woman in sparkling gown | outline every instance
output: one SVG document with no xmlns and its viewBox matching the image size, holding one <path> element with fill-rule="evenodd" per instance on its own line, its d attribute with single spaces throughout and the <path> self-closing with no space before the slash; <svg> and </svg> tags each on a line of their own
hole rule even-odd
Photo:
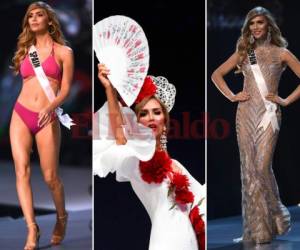
<svg viewBox="0 0 300 250">
<path fill-rule="evenodd" d="M 205 209 L 205 187 L 196 181 L 179 162 L 169 157 L 166 148 L 166 132 L 168 128 L 169 117 L 168 113 L 174 104 L 175 92 L 175 87 L 162 77 L 147 77 L 136 101 L 135 114 L 129 107 L 121 107 L 117 99 L 117 94 L 107 77 L 109 71 L 104 65 L 100 63 L 98 76 L 105 89 L 107 101 L 95 115 L 93 149 L 93 173 L 103 178 L 110 172 L 115 172 L 118 181 L 129 181 L 134 191 L 141 201 L 150 217 L 152 225 L 149 246 L 149 250 L 190 250 L 205 249 L 205 241 L 204 219 Z"/>
<path fill-rule="evenodd" d="M 235 53 L 213 72 L 212 79 L 218 89 L 232 102 L 239 102 L 236 117 L 236 129 L 240 154 L 242 191 L 243 241 L 252 241 L 256 243 L 268 243 L 277 235 L 282 235 L 290 230 L 290 213 L 281 202 L 276 181 L 272 169 L 272 163 L 273 155 L 278 136 L 281 119 L 280 105 L 285 106 L 289 105 L 300 97 L 300 89 L 299 85 L 286 99 L 278 97 L 278 87 L 281 74 L 288 65 L 296 75 L 300 76 L 300 63 L 292 53 L 286 48 L 287 44 L 269 11 L 262 7 L 256 7 L 247 14 L 237 46 Z M 243 91 L 233 95 L 223 77 L 237 66 L 238 72 L 242 72 L 244 76 L 244 82 Z"/>
</svg>

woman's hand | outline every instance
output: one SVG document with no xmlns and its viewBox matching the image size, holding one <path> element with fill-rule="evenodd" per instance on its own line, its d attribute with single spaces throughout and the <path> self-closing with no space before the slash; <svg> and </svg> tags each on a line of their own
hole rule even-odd
<svg viewBox="0 0 300 250">
<path fill-rule="evenodd" d="M 275 94 L 271 93 L 270 93 L 266 96 L 265 97 L 267 100 L 280 105 L 281 106 L 287 106 L 288 104 L 287 100 L 282 98 Z"/>
<path fill-rule="evenodd" d="M 38 125 L 39 127 L 43 127 L 48 124 L 48 123 L 52 121 L 51 120 L 53 116 L 53 110 L 48 107 L 47 107 L 43 109 L 39 112 L 38 119 Z"/>
<path fill-rule="evenodd" d="M 105 89 L 106 89 L 112 86 L 110 81 L 107 76 L 108 75 L 110 74 L 110 70 L 108 69 L 107 68 L 104 64 L 98 64 L 98 77 Z"/>
<path fill-rule="evenodd" d="M 231 101 L 234 102 L 242 102 L 246 101 L 250 99 L 250 95 L 246 92 L 244 91 L 242 91 L 238 93 L 231 98 Z"/>
</svg>

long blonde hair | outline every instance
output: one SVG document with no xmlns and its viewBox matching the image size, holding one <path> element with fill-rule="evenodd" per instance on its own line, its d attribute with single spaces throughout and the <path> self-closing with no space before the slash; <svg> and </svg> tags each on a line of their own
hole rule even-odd
<svg viewBox="0 0 300 250">
<path fill-rule="evenodd" d="M 32 10 L 39 8 L 44 9 L 48 17 L 49 23 L 51 23 L 48 28 L 48 31 L 54 41 L 62 45 L 65 45 L 65 40 L 57 17 L 55 12 L 52 7 L 45 3 L 41 1 L 30 4 L 23 19 L 22 27 L 22 31 L 18 37 L 17 49 L 12 60 L 13 66 L 12 64 L 12 68 L 16 74 L 18 74 L 20 67 L 21 62 L 25 57 L 28 52 L 29 47 L 36 42 L 35 35 L 30 29 L 28 22 L 29 15 Z"/>
<path fill-rule="evenodd" d="M 236 50 L 238 53 L 240 57 L 240 62 L 241 64 L 246 57 L 248 52 L 254 46 L 250 43 L 249 39 L 250 41 L 251 32 L 249 28 L 250 24 L 250 22 L 254 17 L 259 16 L 264 16 L 266 19 L 268 24 L 268 28 L 270 31 L 271 36 L 271 40 L 270 43 L 275 45 L 279 47 L 287 47 L 288 43 L 284 37 L 282 37 L 281 32 L 277 24 L 276 23 L 274 18 L 268 10 L 262 7 L 258 6 L 249 11 L 244 22 L 243 26 L 241 30 L 241 35 L 237 41 Z"/>
</svg>

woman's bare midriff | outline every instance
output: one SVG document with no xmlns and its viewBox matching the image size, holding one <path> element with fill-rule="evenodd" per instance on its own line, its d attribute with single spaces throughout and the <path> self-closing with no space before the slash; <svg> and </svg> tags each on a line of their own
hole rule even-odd
<svg viewBox="0 0 300 250">
<path fill-rule="evenodd" d="M 28 79 L 23 80 L 23 83 L 21 91 L 17 100 L 17 101 L 23 105 L 27 108 L 34 112 L 38 112 L 42 109 L 49 105 L 50 103 L 39 82 L 38 81 L 38 80 L 35 76 Z M 54 92 L 56 96 L 59 90 L 60 84 L 57 80 L 50 78 L 48 78 L 49 82 Z"/>
</svg>

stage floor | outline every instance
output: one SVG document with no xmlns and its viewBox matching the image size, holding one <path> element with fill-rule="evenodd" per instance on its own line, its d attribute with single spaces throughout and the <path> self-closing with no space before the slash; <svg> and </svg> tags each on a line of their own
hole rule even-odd
<svg viewBox="0 0 300 250">
<path fill-rule="evenodd" d="M 56 217 L 51 195 L 46 184 L 44 183 L 40 169 L 38 164 L 32 164 L 32 172 L 31 183 L 32 183 L 37 224 L 39 224 L 41 230 L 40 249 L 78 250 L 87 250 L 92 249 L 92 233 L 91 229 L 92 209 L 92 198 L 90 190 L 92 179 L 91 167 L 84 167 L 61 166 L 59 172 L 64 184 L 66 197 L 66 208 L 69 214 L 66 237 L 61 246 L 51 247 L 50 240 Z M 11 162 L 0 162 L 0 250 L 7 250 L 23 249 L 27 233 L 27 229 L 23 218 L 18 216 L 21 214 L 16 192 L 15 183 L 15 177 L 14 168 Z"/>
<path fill-rule="evenodd" d="M 294 206 L 288 208 L 291 214 L 292 222 L 292 228 L 290 232 L 286 235 L 277 238 L 270 244 L 262 244 L 258 245 L 252 244 L 234 243 L 233 240 L 234 239 L 241 237 L 242 227 L 242 220 L 241 216 L 232 217 L 224 218 L 213 220 L 209 220 L 208 223 L 207 238 L 208 236 L 208 249 L 229 250 L 253 250 L 251 249 L 260 250 L 300 250 L 300 207 Z"/>
<path fill-rule="evenodd" d="M 51 247 L 50 242 L 52 232 L 56 218 L 55 214 L 39 216 L 38 215 L 36 219 L 41 231 L 40 245 L 40 249 L 75 250 L 92 250 L 92 234 L 90 226 L 92 225 L 90 223 L 92 211 L 90 210 L 83 211 L 69 212 L 69 218 L 67 228 L 66 238 L 60 246 Z M 25 223 L 23 218 L 15 219 L 8 217 L 0 218 L 0 250 L 12 250 L 23 249 L 26 240 L 27 230 Z"/>
</svg>

